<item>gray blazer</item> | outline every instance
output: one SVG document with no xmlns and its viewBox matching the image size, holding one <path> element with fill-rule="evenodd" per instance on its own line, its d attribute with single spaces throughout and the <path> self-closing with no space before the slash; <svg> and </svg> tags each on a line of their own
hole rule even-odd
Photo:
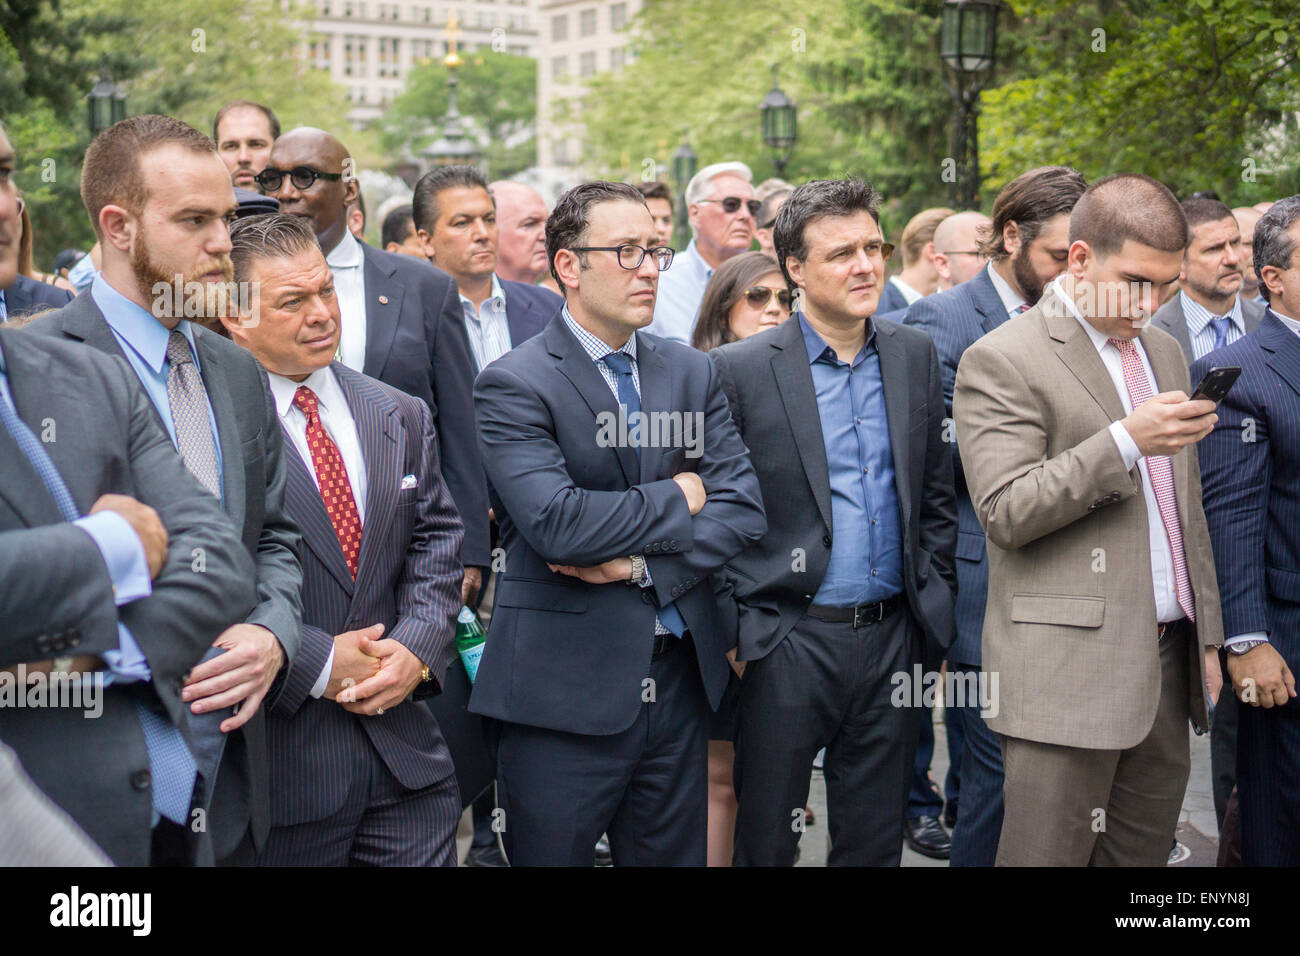
<svg viewBox="0 0 1300 956">
<path fill-rule="evenodd" d="M 222 454 L 224 508 L 255 564 L 258 601 L 245 622 L 266 627 L 278 638 L 289 665 L 300 643 L 302 574 L 299 560 L 300 534 L 284 506 L 286 474 L 282 431 L 264 371 L 252 355 L 224 337 L 194 325 L 195 342 L 204 381 L 213 409 Z M 208 819 L 218 860 L 234 850 L 252 822 L 255 848 L 259 850 L 270 826 L 265 722 L 263 712 L 281 688 L 282 676 L 257 714 L 226 742 L 225 752 L 211 755 L 212 762 L 221 761 Z M 82 295 L 61 310 L 40 317 L 28 327 L 30 331 L 92 346 L 107 354 L 125 358 L 114 335 L 91 295 Z"/>
<path fill-rule="evenodd" d="M 1181 302 L 1181 294 L 1175 294 L 1172 298 L 1159 308 L 1152 318 L 1151 325 L 1164 331 L 1173 336 L 1179 343 L 1190 367 L 1195 359 Z M 1238 296 L 1241 305 L 1245 331 L 1248 334 L 1258 328 L 1263 317 L 1265 307 L 1254 301 Z"/>
<path fill-rule="evenodd" d="M 19 416 L 39 435 L 54 430 L 45 448 L 83 515 L 105 493 L 127 494 L 156 509 L 169 537 L 168 558 L 148 597 L 115 608 L 109 574 L 91 537 L 65 522 L 52 496 L 7 431 L 0 428 L 0 642 L 0 666 L 118 649 L 118 618 L 131 630 L 153 673 L 150 683 L 105 686 L 99 718 L 86 720 L 80 707 L 6 708 L 0 738 L 14 749 L 31 779 L 120 865 L 147 865 L 150 857 L 152 804 L 148 754 L 135 701 L 163 710 L 172 724 L 189 736 L 189 712 L 179 697 L 184 675 L 199 661 L 222 630 L 246 618 L 256 602 L 254 564 L 216 500 L 188 473 L 157 421 L 150 400 L 128 367 L 91 349 L 16 330 L 0 330 L 9 386 Z M 194 553 L 204 554 L 204 573 L 194 572 Z"/>
</svg>

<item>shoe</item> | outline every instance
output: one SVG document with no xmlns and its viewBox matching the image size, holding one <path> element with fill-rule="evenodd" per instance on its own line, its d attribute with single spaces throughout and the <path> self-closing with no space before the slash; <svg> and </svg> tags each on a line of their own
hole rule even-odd
<svg viewBox="0 0 1300 956">
<path fill-rule="evenodd" d="M 598 867 L 605 867 L 612 866 L 612 855 L 607 834 L 602 834 L 595 847 L 595 856 L 594 865 Z"/>
<path fill-rule="evenodd" d="M 484 846 L 471 846 L 462 865 L 466 867 L 505 867 L 509 865 L 496 841 Z"/>
<path fill-rule="evenodd" d="M 938 817 L 932 816 L 921 816 L 904 821 L 903 831 L 906 842 L 914 851 L 929 858 L 940 859 L 949 859 L 951 845 L 949 834 L 943 827 Z"/>
<path fill-rule="evenodd" d="M 947 802 L 944 809 L 942 821 L 945 828 L 951 833 L 954 829 L 958 814 L 958 804 L 956 800 Z"/>
<path fill-rule="evenodd" d="M 805 810 L 804 823 L 807 826 L 813 826 L 816 822 L 816 817 L 814 812 L 811 807 L 806 807 L 803 809 Z"/>
</svg>

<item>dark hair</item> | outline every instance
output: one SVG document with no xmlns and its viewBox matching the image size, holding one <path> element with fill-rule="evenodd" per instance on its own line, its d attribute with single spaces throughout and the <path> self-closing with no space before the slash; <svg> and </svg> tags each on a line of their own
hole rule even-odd
<svg viewBox="0 0 1300 956">
<path fill-rule="evenodd" d="M 694 348 L 705 352 L 738 339 L 730 328 L 730 312 L 746 290 L 762 276 L 781 271 L 774 257 L 760 251 L 750 251 L 729 258 L 713 273 L 705 289 L 691 343 Z"/>
<path fill-rule="evenodd" d="M 150 195 L 150 186 L 140 173 L 140 159 L 144 154 L 162 146 L 176 144 L 195 152 L 216 155 L 216 147 L 212 139 L 180 120 L 157 114 L 145 114 L 120 121 L 99 134 L 87 149 L 83 162 L 80 191 L 96 235 L 101 237 L 98 216 L 106 204 L 120 205 L 136 215 L 142 210 Z"/>
<path fill-rule="evenodd" d="M 1271 303 L 1269 292 L 1262 279 L 1262 268 L 1272 266 L 1281 270 L 1291 269 L 1296 243 L 1288 232 L 1300 217 L 1300 195 L 1294 195 L 1278 201 L 1261 217 L 1255 228 L 1252 250 L 1254 271 L 1259 279 L 1259 291 Z"/>
<path fill-rule="evenodd" d="M 1088 187 L 1072 212 L 1069 225 L 1069 242 L 1085 241 L 1098 256 L 1107 256 L 1119 251 L 1127 239 L 1164 252 L 1182 252 L 1186 249 L 1188 233 L 1186 216 L 1174 195 L 1166 186 L 1149 176 L 1123 173 L 1107 176 Z"/>
<path fill-rule="evenodd" d="M 773 208 L 790 196 L 793 189 L 777 189 L 764 197 L 761 201 L 756 223 L 757 228 L 770 228 L 772 227 L 763 225 L 773 220 Z"/>
<path fill-rule="evenodd" d="M 445 190 L 458 187 L 469 188 L 481 188 L 488 193 L 495 207 L 495 201 L 490 192 L 486 178 L 476 167 L 465 165 L 454 165 L 435 168 L 420 178 L 414 189 L 412 204 L 414 227 L 432 233 L 440 212 L 437 200 L 438 195 Z"/>
<path fill-rule="evenodd" d="M 560 279 L 555 266 L 555 258 L 559 250 L 585 245 L 592 207 L 604 202 L 622 201 L 645 204 L 643 195 L 632 185 L 619 182 L 593 181 L 581 184 L 565 192 L 557 202 L 546 223 L 546 247 L 551 274 L 563 294 L 567 295 L 567 288 Z M 581 268 L 587 268 L 586 254 L 578 254 Z"/>
<path fill-rule="evenodd" d="M 238 219 L 231 225 L 230 232 L 232 249 L 230 254 L 236 282 L 247 281 L 253 262 L 261 259 L 291 257 L 310 247 L 319 248 L 319 243 L 309 221 L 303 217 L 279 213 L 271 213 Z"/>
<path fill-rule="evenodd" d="M 789 290 L 793 294 L 796 287 L 786 268 L 787 258 L 792 257 L 801 262 L 806 260 L 808 252 L 805 236 L 806 226 L 814 220 L 828 216 L 841 217 L 867 210 L 879 227 L 878 206 L 881 197 L 870 184 L 861 179 L 851 178 L 840 180 L 815 180 L 802 184 L 793 191 L 778 213 L 774 227 L 773 242 L 778 264 Z"/>
<path fill-rule="evenodd" d="M 1236 221 L 1230 208 L 1218 199 L 1192 197 L 1182 201 L 1181 206 L 1187 221 L 1189 231 L 1206 222 L 1219 222 L 1225 219 L 1231 218 Z"/>
<path fill-rule="evenodd" d="M 1045 224 L 1057 215 L 1070 213 L 1085 191 L 1086 182 L 1083 176 L 1072 168 L 1061 166 L 1044 166 L 1027 171 L 1014 179 L 1000 191 L 993 204 L 991 231 L 987 239 L 979 242 L 978 248 L 989 260 L 1000 261 L 1010 257 L 1003 240 L 1004 228 L 1011 222 L 1016 222 L 1023 245 L 1027 245 L 1036 238 Z"/>
<path fill-rule="evenodd" d="M 654 199 L 666 200 L 672 205 L 672 195 L 666 183 L 657 180 L 647 182 L 643 181 L 632 184 L 645 200 Z"/>
<path fill-rule="evenodd" d="M 406 204 L 392 209 L 386 216 L 381 227 L 381 246 L 386 249 L 389 243 L 402 244 L 410 233 L 414 232 L 413 209 L 412 205 Z"/>
<path fill-rule="evenodd" d="M 220 109 L 214 119 L 212 137 L 214 141 L 219 143 L 219 128 L 222 118 L 233 109 L 245 107 L 252 107 L 262 112 L 269 122 L 272 140 L 276 139 L 280 136 L 281 128 L 278 119 L 272 110 L 264 105 L 247 99 L 237 100 L 227 104 Z"/>
</svg>

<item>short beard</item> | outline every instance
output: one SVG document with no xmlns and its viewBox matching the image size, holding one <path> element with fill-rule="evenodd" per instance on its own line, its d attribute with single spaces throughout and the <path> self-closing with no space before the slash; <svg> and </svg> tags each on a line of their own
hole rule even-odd
<svg viewBox="0 0 1300 956">
<path fill-rule="evenodd" d="M 1011 264 L 1014 277 L 1024 293 L 1027 303 L 1031 306 L 1035 305 L 1041 297 L 1045 283 L 1041 281 L 1033 269 L 1028 257 L 1028 244 L 1024 243 L 1011 259 Z"/>
<path fill-rule="evenodd" d="M 139 290 L 152 301 L 154 315 L 158 318 L 193 318 L 210 327 L 230 313 L 233 282 L 233 265 L 228 254 L 202 261 L 188 273 L 183 275 L 165 270 L 150 254 L 146 235 L 142 230 L 130 253 L 130 266 Z M 212 271 L 221 271 L 224 280 L 216 283 L 202 283 L 203 294 L 198 315 L 185 313 L 194 311 L 193 307 L 188 308 L 193 287 L 201 277 Z M 181 301 L 176 303 L 174 291 L 179 276 Z M 160 282 L 168 290 L 160 295 L 155 291 Z M 173 315 L 176 304 L 180 306 L 180 314 Z"/>
<path fill-rule="evenodd" d="M 1245 281 L 1235 289 L 1228 291 L 1223 290 L 1216 286 L 1207 286 L 1194 282 L 1189 279 L 1183 284 L 1190 290 L 1202 299 L 1209 301 L 1219 301 L 1229 299 L 1245 289 Z M 1225 277 L 1223 281 L 1229 281 L 1231 277 Z"/>
</svg>

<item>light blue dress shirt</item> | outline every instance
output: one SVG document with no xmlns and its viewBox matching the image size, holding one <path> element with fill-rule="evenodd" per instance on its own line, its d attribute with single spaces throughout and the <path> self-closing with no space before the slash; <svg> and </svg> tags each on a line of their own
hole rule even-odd
<svg viewBox="0 0 1300 956">
<path fill-rule="evenodd" d="M 1199 359 L 1213 350 L 1215 334 L 1210 322 L 1216 315 L 1195 301 L 1184 291 L 1180 290 L 1179 294 L 1194 358 Z M 1232 308 L 1226 315 L 1230 320 L 1226 344 L 1231 344 L 1246 334 L 1240 299 L 1240 296 L 1234 296 Z"/>
<path fill-rule="evenodd" d="M 687 248 L 675 256 L 670 268 L 659 276 L 657 296 L 652 323 L 644 331 L 689 345 L 705 290 L 714 271 L 698 252 L 694 238 Z"/>
</svg>

